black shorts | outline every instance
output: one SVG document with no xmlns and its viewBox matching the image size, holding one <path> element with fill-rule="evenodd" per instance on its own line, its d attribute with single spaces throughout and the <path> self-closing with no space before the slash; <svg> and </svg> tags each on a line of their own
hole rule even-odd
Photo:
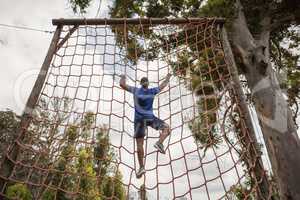
<svg viewBox="0 0 300 200">
<path fill-rule="evenodd" d="M 167 128 L 168 126 L 164 121 L 154 116 L 152 119 L 145 119 L 135 120 L 134 123 L 134 138 L 143 138 L 145 135 L 146 129 L 148 125 L 156 130 L 161 130 Z"/>
</svg>

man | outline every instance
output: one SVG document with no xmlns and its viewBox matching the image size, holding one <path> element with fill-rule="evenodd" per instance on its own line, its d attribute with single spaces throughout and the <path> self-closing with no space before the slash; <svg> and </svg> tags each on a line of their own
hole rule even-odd
<svg viewBox="0 0 300 200">
<path fill-rule="evenodd" d="M 135 116 L 134 117 L 134 138 L 136 139 L 137 147 L 137 153 L 139 164 L 139 169 L 136 175 L 138 179 L 145 173 L 144 164 L 144 139 L 145 133 L 147 126 L 149 126 L 157 130 L 161 130 L 159 140 L 155 143 L 154 147 L 161 153 L 165 154 L 163 143 L 170 133 L 170 129 L 169 125 L 162 120 L 156 117 L 153 113 L 153 101 L 156 94 L 157 94 L 165 88 L 169 82 L 171 76 L 172 75 L 168 74 L 164 81 L 158 87 L 152 88 L 148 88 L 149 82 L 147 77 L 143 77 L 140 82 L 141 86 L 140 88 L 133 87 L 126 85 L 126 77 L 122 74 L 120 81 L 120 87 L 125 90 L 132 93 L 134 97 Z"/>
</svg>

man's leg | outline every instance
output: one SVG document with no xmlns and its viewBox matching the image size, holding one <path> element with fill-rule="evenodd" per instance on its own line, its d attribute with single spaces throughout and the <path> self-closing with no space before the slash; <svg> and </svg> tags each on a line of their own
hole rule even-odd
<svg viewBox="0 0 300 200">
<path fill-rule="evenodd" d="M 155 117 L 152 124 L 151 125 L 153 128 L 157 130 L 161 130 L 161 131 L 158 142 L 155 143 L 154 147 L 158 149 L 161 153 L 165 154 L 165 150 L 163 144 L 163 143 L 165 140 L 170 134 L 171 130 L 168 124 L 167 124 L 162 120 L 158 118 Z"/>
<path fill-rule="evenodd" d="M 165 126 L 162 130 L 162 131 L 160 135 L 159 140 L 158 142 L 162 144 L 163 144 L 163 143 L 165 140 L 170 134 L 171 130 L 169 126 L 170 125 L 166 125 L 165 123 L 164 127 Z"/>
<path fill-rule="evenodd" d="M 144 138 L 136 138 L 137 148 L 137 155 L 139 163 L 139 167 L 142 168 L 144 168 Z"/>
<path fill-rule="evenodd" d="M 137 178 L 141 178 L 144 173 L 145 173 L 144 164 L 144 143 L 145 129 L 145 125 L 143 121 L 135 121 L 135 136 L 137 147 L 137 154 L 139 165 L 139 169 L 136 174 Z"/>
</svg>

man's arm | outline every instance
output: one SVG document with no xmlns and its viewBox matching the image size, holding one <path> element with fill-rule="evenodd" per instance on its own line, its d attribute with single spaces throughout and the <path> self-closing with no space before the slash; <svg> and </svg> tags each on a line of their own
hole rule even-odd
<svg viewBox="0 0 300 200">
<path fill-rule="evenodd" d="M 171 75 L 172 74 L 168 74 L 163 82 L 159 85 L 159 89 L 160 91 L 164 89 L 167 85 L 169 82 Z"/>
<path fill-rule="evenodd" d="M 129 92 L 131 92 L 130 87 L 130 86 L 126 84 L 126 76 L 125 75 L 121 75 L 121 78 L 119 83 L 121 88 Z"/>
</svg>

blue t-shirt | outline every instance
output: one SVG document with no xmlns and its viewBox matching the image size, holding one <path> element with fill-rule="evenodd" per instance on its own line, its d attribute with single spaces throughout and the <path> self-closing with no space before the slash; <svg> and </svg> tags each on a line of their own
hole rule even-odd
<svg viewBox="0 0 300 200">
<path fill-rule="evenodd" d="M 133 93 L 134 98 L 135 116 L 135 120 L 147 119 L 151 119 L 154 117 L 153 110 L 153 103 L 155 95 L 159 93 L 160 91 L 159 87 L 145 89 L 143 88 L 129 87 L 129 91 L 132 93 Z"/>
</svg>

